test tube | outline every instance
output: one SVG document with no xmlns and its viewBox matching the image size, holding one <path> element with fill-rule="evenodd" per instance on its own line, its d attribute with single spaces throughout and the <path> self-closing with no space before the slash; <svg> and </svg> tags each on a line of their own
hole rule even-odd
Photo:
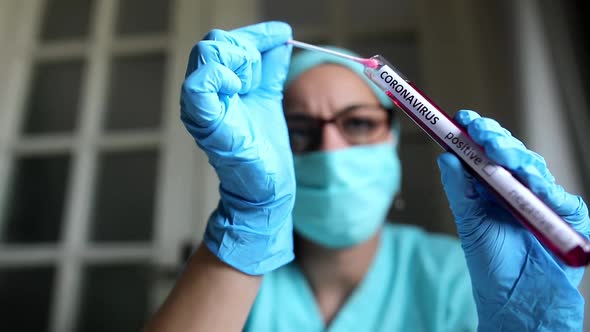
<svg viewBox="0 0 590 332">
<path fill-rule="evenodd" d="M 427 97 L 411 82 L 379 54 L 368 59 L 363 59 L 364 72 L 367 77 L 384 91 L 389 98 L 424 131 L 445 150 L 454 153 L 462 162 L 465 168 L 489 188 L 504 204 L 508 210 L 548 248 L 567 264 L 571 266 L 584 266 L 590 262 L 590 242 L 576 231 L 507 170 L 487 157 L 482 148 L 475 143 L 464 130 L 439 107 Z"/>
</svg>

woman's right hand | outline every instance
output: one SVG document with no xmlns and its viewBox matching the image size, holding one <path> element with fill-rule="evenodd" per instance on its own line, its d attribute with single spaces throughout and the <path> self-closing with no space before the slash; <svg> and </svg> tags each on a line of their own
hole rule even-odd
<svg viewBox="0 0 590 332">
<path fill-rule="evenodd" d="M 206 153 L 220 180 L 220 191 L 221 197 L 218 207 L 210 217 L 204 239 L 209 250 L 226 263 L 243 272 L 254 275 L 263 274 L 277 268 L 293 259 L 292 228 L 291 214 L 295 196 L 295 179 L 287 129 L 282 109 L 283 87 L 289 64 L 291 49 L 286 43 L 292 36 L 291 26 L 280 22 L 267 22 L 230 31 L 212 30 L 192 49 L 181 95 L 181 119 L 196 142 Z"/>
</svg>

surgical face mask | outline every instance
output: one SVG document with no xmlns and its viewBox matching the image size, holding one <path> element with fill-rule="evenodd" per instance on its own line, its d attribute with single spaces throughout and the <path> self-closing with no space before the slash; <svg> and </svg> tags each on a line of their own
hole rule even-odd
<svg viewBox="0 0 590 332">
<path fill-rule="evenodd" d="M 296 199 L 293 213 L 294 227 L 298 234 L 318 244 L 332 248 L 350 247 L 369 239 L 380 227 L 385 219 L 393 198 L 400 188 L 401 166 L 393 143 L 356 146 L 334 151 L 320 151 L 294 156 L 294 161 L 297 185 Z"/>
</svg>

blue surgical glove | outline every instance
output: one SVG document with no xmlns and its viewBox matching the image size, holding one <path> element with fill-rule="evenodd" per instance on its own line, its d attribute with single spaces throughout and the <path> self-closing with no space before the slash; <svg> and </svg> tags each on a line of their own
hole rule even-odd
<svg viewBox="0 0 590 332">
<path fill-rule="evenodd" d="M 290 59 L 291 47 L 285 44 L 292 36 L 290 25 L 278 22 L 267 22 L 230 31 L 212 30 L 191 51 L 181 97 L 181 119 L 196 142 L 206 153 L 220 180 L 220 202 L 208 221 L 204 241 L 209 250 L 226 263 L 245 273 L 254 275 L 263 274 L 277 268 L 293 259 L 292 224 L 291 214 L 294 202 L 295 188 L 295 178 L 287 128 L 282 109 L 282 89 Z"/>
<path fill-rule="evenodd" d="M 572 268 L 565 265 L 544 248 L 535 237 L 518 222 L 480 183 L 465 171 L 457 157 L 449 153 L 443 153 L 438 160 L 445 191 L 454 215 L 460 240 L 464 250 L 472 282 L 474 296 L 478 311 L 480 331 L 582 331 L 584 300 L 577 289 L 583 274 L 583 268 Z M 542 157 L 528 149 L 494 120 L 480 117 L 476 112 L 459 110 L 454 119 L 466 129 L 475 142 L 484 148 L 487 156 L 512 172 L 549 206 L 579 232 L 587 237 L 590 232 L 590 223 L 586 205 L 580 197 L 565 192 L 563 188 L 556 184 Z"/>
</svg>

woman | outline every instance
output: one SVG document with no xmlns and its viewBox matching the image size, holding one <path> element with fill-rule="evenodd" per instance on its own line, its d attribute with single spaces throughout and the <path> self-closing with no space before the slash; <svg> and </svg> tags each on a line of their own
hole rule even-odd
<svg viewBox="0 0 590 332">
<path fill-rule="evenodd" d="M 294 58 L 289 69 L 290 48 L 284 44 L 292 35 L 288 24 L 270 22 L 231 31 L 212 30 L 191 52 L 181 100 L 181 118 L 199 146 L 205 150 L 220 179 L 221 202 L 209 221 L 203 244 L 196 250 L 174 290 L 147 327 L 153 331 L 227 330 L 330 331 L 385 330 L 439 331 L 484 330 L 563 330 L 582 329 L 583 300 L 576 288 L 584 270 L 564 267 L 485 192 L 452 154 L 442 154 L 438 161 L 444 187 L 455 218 L 462 249 L 448 237 L 430 235 L 411 227 L 384 225 L 388 203 L 399 188 L 400 169 L 395 148 L 398 139 L 391 126 L 390 102 L 363 79 L 355 65 L 308 52 Z M 556 185 L 540 156 L 528 150 L 496 122 L 463 110 L 454 117 L 491 158 L 512 170 L 553 208 L 583 234 L 588 235 L 588 214 L 584 202 Z M 297 234 L 295 250 L 293 246 L 293 225 Z"/>
</svg>

